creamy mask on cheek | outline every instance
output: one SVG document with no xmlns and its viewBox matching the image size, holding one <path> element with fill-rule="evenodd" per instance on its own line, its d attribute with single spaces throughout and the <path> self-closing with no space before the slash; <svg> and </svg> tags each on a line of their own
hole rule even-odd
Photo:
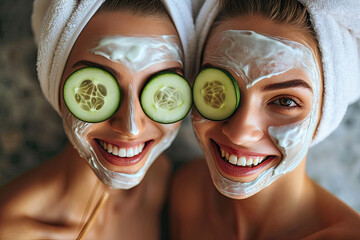
<svg viewBox="0 0 360 240">
<path fill-rule="evenodd" d="M 129 189 L 139 184 L 152 164 L 161 153 L 168 148 L 173 141 L 177 133 L 179 128 L 168 126 L 169 129 L 166 132 L 166 134 L 158 144 L 153 147 L 143 167 L 138 172 L 131 174 L 122 173 L 109 170 L 101 164 L 95 151 L 89 141 L 88 135 L 92 130 L 93 126 L 97 123 L 87 123 L 79 120 L 70 113 L 67 108 L 63 108 L 62 113 L 65 132 L 72 144 L 79 153 L 81 157 L 87 160 L 89 165 L 101 181 L 112 189 Z"/>
<path fill-rule="evenodd" d="M 169 61 L 174 61 L 182 64 L 183 57 L 178 37 L 170 35 L 163 35 L 159 36 L 154 36 L 150 37 L 146 36 L 116 36 L 106 37 L 100 40 L 97 47 L 90 50 L 94 54 L 100 55 L 110 60 L 124 65 L 133 73 L 139 72 L 147 68 L 152 65 L 162 62 Z"/>
<path fill-rule="evenodd" d="M 272 140 L 281 153 L 283 157 L 279 165 L 271 168 L 265 171 L 261 174 L 252 182 L 243 183 L 230 180 L 222 176 L 217 169 L 213 160 L 211 152 L 206 146 L 200 143 L 206 158 L 214 184 L 221 193 L 231 198 L 240 199 L 246 198 L 251 196 L 268 186 L 279 177 L 295 169 L 305 157 L 310 146 L 316 126 L 318 114 L 320 95 L 320 87 L 321 79 L 320 72 L 313 53 L 310 47 L 301 44 L 297 42 L 278 38 L 271 38 L 251 31 L 235 30 L 229 30 L 221 33 L 214 38 L 215 44 L 217 44 L 215 51 L 209 51 L 205 53 L 206 60 L 218 66 L 231 70 L 244 80 L 247 90 L 260 81 L 264 81 L 273 76 L 279 75 L 293 69 L 299 69 L 305 73 L 310 81 L 313 93 L 311 111 L 303 120 L 283 126 L 268 126 L 267 130 Z M 193 124 L 202 124 L 201 119 L 193 118 Z"/>
</svg>

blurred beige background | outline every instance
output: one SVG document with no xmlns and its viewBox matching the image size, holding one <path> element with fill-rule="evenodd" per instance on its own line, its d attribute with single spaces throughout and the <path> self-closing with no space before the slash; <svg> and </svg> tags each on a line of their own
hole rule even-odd
<svg viewBox="0 0 360 240">
<path fill-rule="evenodd" d="M 42 96 L 36 77 L 35 63 L 36 51 L 32 38 L 30 26 L 30 17 L 32 5 L 32 0 L 0 0 L 0 186 L 30 169 L 36 166 L 59 151 L 65 144 L 66 138 L 62 128 L 61 120 Z M 340 127 L 329 137 L 324 141 L 311 149 L 307 165 L 307 172 L 316 181 L 359 212 L 360 212 L 360 101 L 350 107 L 347 114 Z M 172 157 L 175 167 L 202 154 L 194 137 L 189 117 L 183 123 L 180 133 L 172 146 L 167 152 Z"/>
</svg>

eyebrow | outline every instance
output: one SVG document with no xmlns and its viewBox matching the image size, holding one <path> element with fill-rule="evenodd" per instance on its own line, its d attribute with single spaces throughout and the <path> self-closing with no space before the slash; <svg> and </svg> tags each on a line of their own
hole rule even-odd
<svg viewBox="0 0 360 240">
<path fill-rule="evenodd" d="M 73 68 L 80 66 L 95 67 L 100 68 L 104 70 L 109 72 L 118 79 L 121 79 L 121 75 L 119 72 L 112 68 L 108 66 L 93 62 L 85 60 L 80 60 L 73 65 Z M 167 71 L 179 72 L 183 75 L 184 73 L 183 68 L 179 67 L 174 67 L 170 68 L 164 69 L 158 72 Z"/>
<path fill-rule="evenodd" d="M 270 84 L 262 88 L 262 91 L 271 91 L 276 90 L 289 88 L 300 87 L 306 88 L 312 91 L 312 89 L 308 83 L 303 80 L 299 79 L 292 79 L 294 80 L 290 80 L 283 82 L 278 83 Z M 214 65 L 207 63 L 205 63 L 205 64 L 201 66 L 199 71 L 201 71 L 206 68 L 212 67 L 216 67 Z"/>
<path fill-rule="evenodd" d="M 114 76 L 118 79 L 121 78 L 121 74 L 112 68 L 101 64 L 85 60 L 83 60 L 76 62 L 73 66 L 73 68 L 80 66 L 94 67 L 99 68 L 111 73 Z"/>
<path fill-rule="evenodd" d="M 183 76 L 184 74 L 183 68 L 179 67 L 174 67 L 170 68 L 164 69 L 158 72 L 161 72 L 165 71 L 180 72 Z"/>
<path fill-rule="evenodd" d="M 211 68 L 213 67 L 217 68 L 213 65 L 208 63 L 203 64 L 200 68 L 199 71 L 199 72 L 207 68 Z"/>
<path fill-rule="evenodd" d="M 305 80 L 298 79 L 294 79 L 292 80 L 288 80 L 288 81 L 271 84 L 268 85 L 263 87 L 262 90 L 265 91 L 270 91 L 283 89 L 290 88 L 301 87 L 309 89 L 312 91 L 312 89 L 309 84 L 304 81 Z"/>
</svg>

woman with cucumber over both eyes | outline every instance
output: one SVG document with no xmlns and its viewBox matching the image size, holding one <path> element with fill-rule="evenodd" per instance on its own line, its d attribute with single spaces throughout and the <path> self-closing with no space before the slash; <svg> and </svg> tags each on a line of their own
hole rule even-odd
<svg viewBox="0 0 360 240">
<path fill-rule="evenodd" d="M 347 1 L 336 9 L 334 1 L 280 0 L 226 0 L 220 1 L 206 0 L 196 20 L 196 29 L 199 46 L 198 57 L 200 68 L 193 84 L 193 98 L 195 107 L 192 111 L 192 121 L 195 134 L 206 158 L 192 161 L 177 172 L 172 187 L 170 204 L 171 214 L 171 235 L 176 239 L 360 239 L 360 215 L 306 176 L 305 163 L 309 147 L 324 139 L 340 122 L 348 105 L 360 98 L 360 65 L 359 52 L 360 21 L 359 17 L 360 3 L 356 1 Z"/>
<path fill-rule="evenodd" d="M 74 1 L 57 1 L 35 0 L 32 21 L 35 39 L 38 45 L 38 58 L 37 67 L 39 79 L 44 95 L 63 120 L 64 129 L 70 141 L 62 152 L 40 166 L 1 188 L 0 205 L 0 239 L 159 239 L 165 235 L 160 222 L 171 166 L 163 152 L 173 141 L 183 118 L 188 114 L 192 104 L 191 88 L 185 78 L 191 71 L 192 40 L 194 32 L 190 1 L 184 1 L 180 6 L 174 1 L 161 0 L 139 1 L 116 0 L 96 1 L 92 0 Z"/>
</svg>

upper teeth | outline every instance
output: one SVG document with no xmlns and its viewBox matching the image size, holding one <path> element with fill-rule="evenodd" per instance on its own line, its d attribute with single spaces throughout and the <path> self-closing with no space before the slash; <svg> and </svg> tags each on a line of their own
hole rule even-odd
<svg viewBox="0 0 360 240">
<path fill-rule="evenodd" d="M 261 163 L 265 158 L 266 157 L 250 157 L 240 156 L 236 156 L 233 154 L 231 154 L 220 148 L 221 154 L 221 156 L 227 160 L 229 162 L 234 165 L 243 166 L 255 166 Z"/>
<path fill-rule="evenodd" d="M 107 152 L 120 157 L 132 157 L 141 153 L 145 145 L 146 144 L 142 143 L 134 147 L 126 148 L 121 148 L 115 145 L 113 145 L 109 143 L 101 141 L 99 141 L 101 146 L 102 146 Z"/>
</svg>

